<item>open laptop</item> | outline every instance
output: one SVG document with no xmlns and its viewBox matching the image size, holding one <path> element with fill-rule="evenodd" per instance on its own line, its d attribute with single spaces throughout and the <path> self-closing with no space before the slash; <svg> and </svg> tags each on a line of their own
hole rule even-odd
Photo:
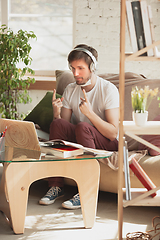
<svg viewBox="0 0 160 240">
<path fill-rule="evenodd" d="M 11 157 L 20 157 L 20 155 L 29 158 L 39 158 L 40 156 L 41 150 L 37 134 L 34 123 L 32 122 L 18 120 L 4 119 L 0 118 L 0 132 L 3 132 L 7 126 L 7 130 L 5 136 L 5 141 L 6 155 L 9 154 L 10 156 L 5 156 L 8 158 L 6 159 L 11 158 L 10 152 L 11 152 L 11 148 L 15 151 L 13 151 L 13 156 Z"/>
</svg>

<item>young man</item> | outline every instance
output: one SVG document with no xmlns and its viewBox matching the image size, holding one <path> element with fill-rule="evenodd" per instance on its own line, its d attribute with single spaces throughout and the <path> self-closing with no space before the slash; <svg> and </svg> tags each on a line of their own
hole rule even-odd
<svg viewBox="0 0 160 240">
<path fill-rule="evenodd" d="M 72 83 L 67 86 L 61 99 L 56 99 L 56 90 L 53 91 L 53 96 L 52 103 L 54 115 L 54 119 L 50 126 L 50 139 L 61 139 L 81 144 L 86 147 L 115 151 L 118 151 L 118 143 L 117 139 L 119 120 L 119 94 L 117 88 L 111 83 L 99 77 L 95 73 L 98 55 L 97 51 L 93 48 L 84 44 L 79 44 L 68 54 L 68 62 L 75 79 L 75 83 Z M 59 197 L 64 196 L 63 181 L 63 177 L 55 177 L 53 178 L 49 178 L 49 190 L 46 194 L 38 203 L 45 205 L 52 204 Z M 63 203 L 62 206 L 69 209 L 81 208 L 79 194 L 76 194 L 73 198 Z M 73 114 L 75 120 L 74 124 L 70 122 Z"/>
</svg>

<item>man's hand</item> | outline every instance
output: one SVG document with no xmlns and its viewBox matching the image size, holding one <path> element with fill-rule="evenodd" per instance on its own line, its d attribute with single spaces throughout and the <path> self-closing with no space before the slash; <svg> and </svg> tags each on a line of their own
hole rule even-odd
<svg viewBox="0 0 160 240">
<path fill-rule="evenodd" d="M 53 93 L 52 102 L 54 117 L 54 119 L 61 118 L 60 113 L 61 113 L 61 109 L 63 105 L 62 106 L 62 102 L 64 98 L 63 97 L 61 98 L 57 98 L 56 100 L 56 91 L 54 88 Z"/>
<path fill-rule="evenodd" d="M 89 114 L 90 113 L 92 112 L 92 108 L 90 102 L 89 102 L 85 91 L 83 88 L 82 92 L 83 90 L 84 98 L 81 98 L 81 103 L 79 105 L 80 110 L 87 118 Z"/>
</svg>

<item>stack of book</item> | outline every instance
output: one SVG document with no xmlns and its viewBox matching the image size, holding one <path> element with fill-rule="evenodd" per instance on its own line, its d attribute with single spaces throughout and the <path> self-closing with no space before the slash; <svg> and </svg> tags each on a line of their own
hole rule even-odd
<svg viewBox="0 0 160 240">
<path fill-rule="evenodd" d="M 56 140 L 52 140 L 45 142 L 40 142 L 41 152 L 44 153 L 48 155 L 54 155 L 61 158 L 66 158 L 73 157 L 79 155 L 86 154 L 90 154 L 95 156 L 97 155 L 100 157 L 108 157 L 112 155 L 112 153 L 113 152 L 99 149 L 94 149 L 85 147 L 80 144 L 75 143 L 66 141 L 59 139 L 54 139 Z"/>
<path fill-rule="evenodd" d="M 149 46 L 154 42 L 153 24 L 151 6 L 147 4 L 145 0 L 135 1 L 130 0 L 126 0 L 126 8 L 127 20 L 130 37 L 133 53 L 137 52 L 137 51 Z M 156 47 L 149 49 L 143 54 L 140 56 L 147 56 L 151 57 L 153 56 L 160 57 L 160 53 L 158 52 L 157 47 Z"/>
<path fill-rule="evenodd" d="M 41 148 L 41 152 L 51 155 L 54 155 L 61 158 L 65 158 L 72 157 L 83 154 L 83 149 L 78 148 L 78 147 L 67 145 L 63 142 L 61 141 L 47 141 L 49 142 L 45 142 L 40 144 Z"/>
</svg>

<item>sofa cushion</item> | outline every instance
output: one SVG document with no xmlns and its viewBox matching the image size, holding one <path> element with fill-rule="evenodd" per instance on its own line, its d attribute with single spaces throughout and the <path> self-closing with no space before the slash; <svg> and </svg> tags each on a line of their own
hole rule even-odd
<svg viewBox="0 0 160 240">
<path fill-rule="evenodd" d="M 156 146 L 160 148 L 160 135 L 146 135 L 142 136 L 143 139 Z M 149 153 L 151 156 L 155 156 L 160 155 L 160 153 L 154 150 L 153 149 L 146 146 L 142 144 L 139 144 L 138 148 L 142 150 L 145 149 L 147 149 Z M 157 117 L 152 120 L 154 121 L 160 121 L 160 115 L 157 116 Z"/>
<path fill-rule="evenodd" d="M 55 71 L 56 77 L 56 92 L 61 95 L 63 94 L 64 90 L 69 83 L 75 82 L 74 76 L 73 75 L 71 71 L 69 71 L 65 70 L 67 71 L 57 70 Z"/>
<path fill-rule="evenodd" d="M 24 120 L 27 121 L 31 121 L 40 126 L 41 130 L 45 131 L 45 132 L 49 133 L 49 131 L 50 125 L 53 119 L 53 115 L 52 100 L 53 92 L 47 92 L 45 96 L 43 98 L 34 108 L 28 115 Z M 56 93 L 56 98 L 61 98 L 61 95 L 57 94 Z"/>
<path fill-rule="evenodd" d="M 146 78 L 145 76 L 141 74 L 137 74 L 132 72 L 126 72 L 125 75 L 125 80 L 128 79 L 133 79 L 131 80 L 136 79 L 134 80 L 138 79 L 142 79 Z M 99 74 L 99 76 L 105 79 L 110 81 L 115 80 L 119 80 L 119 74 L 103 73 L 105 74 Z"/>
</svg>

